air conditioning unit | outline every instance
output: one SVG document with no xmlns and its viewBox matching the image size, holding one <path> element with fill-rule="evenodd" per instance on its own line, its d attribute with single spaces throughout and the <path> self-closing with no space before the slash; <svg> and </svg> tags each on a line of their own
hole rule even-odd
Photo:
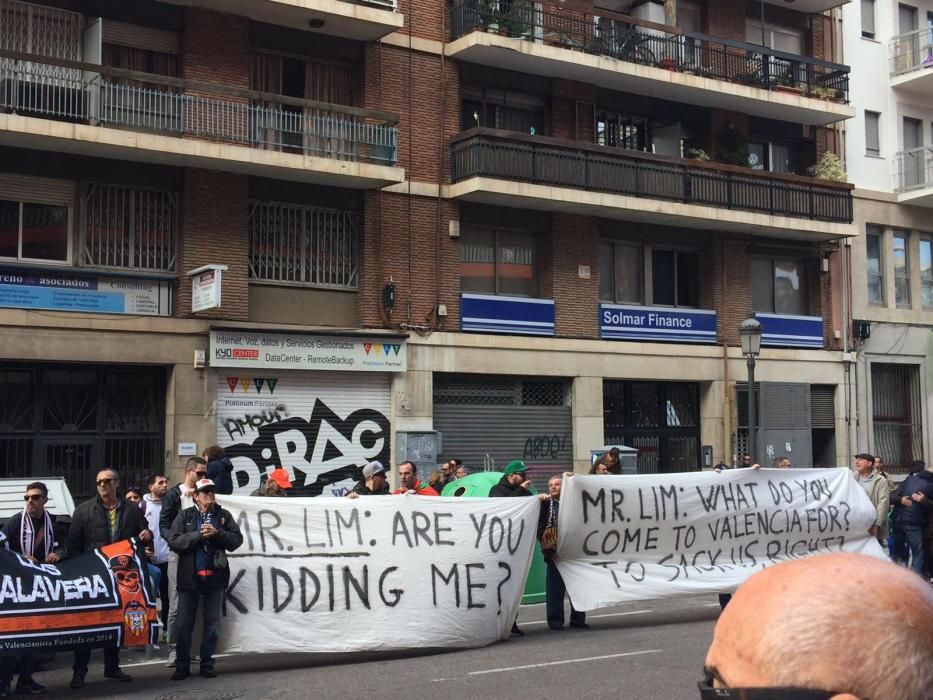
<svg viewBox="0 0 933 700">
<path fill-rule="evenodd" d="M 864 341 L 869 339 L 871 334 L 871 322 L 867 320 L 853 319 L 852 324 L 852 334 L 855 339 Z"/>
<path fill-rule="evenodd" d="M 383 7 L 394 10 L 397 10 L 397 0 L 358 0 L 363 4 L 374 5 Z"/>
</svg>

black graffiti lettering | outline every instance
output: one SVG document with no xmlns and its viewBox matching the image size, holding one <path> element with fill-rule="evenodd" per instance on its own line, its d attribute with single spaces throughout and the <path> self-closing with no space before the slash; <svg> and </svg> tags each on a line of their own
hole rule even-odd
<svg viewBox="0 0 933 700">
<path fill-rule="evenodd" d="M 476 569 L 485 570 L 485 565 L 481 563 L 467 563 L 465 566 L 465 573 L 467 600 L 467 608 L 469 609 L 486 607 L 485 603 L 481 602 L 474 602 L 473 591 L 477 590 L 481 591 L 487 587 L 487 583 L 473 583 L 471 575 L 472 569 Z"/>
<path fill-rule="evenodd" d="M 568 440 L 567 436 L 562 437 L 558 435 L 544 435 L 527 438 L 524 444 L 523 459 L 526 460 L 558 458 L 567 445 Z"/>
<path fill-rule="evenodd" d="M 270 571 L 272 586 L 273 609 L 275 613 L 281 612 L 291 602 L 294 592 L 294 586 L 288 574 L 284 571 L 273 567 Z M 279 588 L 278 583 L 281 579 L 287 586 L 288 593 L 281 600 L 279 596 Z"/>
<path fill-rule="evenodd" d="M 479 522 L 473 514 L 469 514 L 476 533 L 474 547 L 478 549 L 485 533 L 489 548 L 494 553 L 498 553 L 504 545 L 511 554 L 515 554 L 518 550 L 524 535 L 525 523 L 521 520 L 517 532 L 512 519 L 504 520 L 498 516 L 488 517 L 485 513 Z"/>
<path fill-rule="evenodd" d="M 600 489 L 594 497 L 586 490 L 581 490 L 581 497 L 583 509 L 583 520 L 584 524 L 588 524 L 589 520 L 589 506 L 599 507 L 599 519 L 601 523 L 606 523 L 606 496 L 604 490 Z"/>
<path fill-rule="evenodd" d="M 379 581 L 379 592 L 382 602 L 388 607 L 395 607 L 399 602 L 404 593 L 404 589 L 393 588 L 388 590 L 388 593 L 392 595 L 392 599 L 391 602 L 386 598 L 385 581 L 389 574 L 398 570 L 397 566 L 391 566 L 384 570 L 380 576 Z"/>
<path fill-rule="evenodd" d="M 501 614 L 502 596 L 502 587 L 511 579 L 512 571 L 510 566 L 507 562 L 499 561 L 498 563 L 498 567 L 505 570 L 505 574 L 504 578 L 500 580 L 497 586 L 497 594 L 498 606 L 497 615 Z"/>
<path fill-rule="evenodd" d="M 255 549 L 253 541 L 249 518 L 247 513 L 245 511 L 241 511 L 238 516 L 236 522 L 240 530 L 249 551 L 254 551 Z"/>
<path fill-rule="evenodd" d="M 256 413 L 248 413 L 241 417 L 231 418 L 224 420 L 223 425 L 230 439 L 234 439 L 238 436 L 245 436 L 247 430 L 256 431 L 264 425 L 276 423 L 289 416 L 286 406 L 280 404 L 272 408 L 266 409 Z"/>
<path fill-rule="evenodd" d="M 350 530 L 356 533 L 356 544 L 362 547 L 363 541 L 358 510 L 355 508 L 351 510 L 350 517 L 346 520 L 340 510 L 335 511 L 336 529 L 340 545 L 344 545 L 344 539 L 343 534 L 345 530 Z"/>
<path fill-rule="evenodd" d="M 317 496 L 329 485 L 348 479 L 360 479 L 361 467 L 367 461 L 375 459 L 385 464 L 389 462 L 389 420 L 385 415 L 375 409 L 363 408 L 353 412 L 343 419 L 318 398 L 308 420 L 295 416 L 258 426 L 253 442 L 241 442 L 225 447 L 226 455 L 235 463 L 235 489 L 255 488 L 273 468 L 286 465 L 294 474 L 293 488 L 288 494 L 294 496 Z"/>
<path fill-rule="evenodd" d="M 260 538 L 261 552 L 267 552 L 266 537 L 267 534 L 275 543 L 280 552 L 284 549 L 282 542 L 273 531 L 282 524 L 281 517 L 273 511 L 265 510 L 259 510 L 256 517 Z M 272 519 L 275 523 L 268 525 L 264 524 L 264 516 Z"/>
<path fill-rule="evenodd" d="M 392 545 L 396 546 L 398 536 L 404 536 L 404 537 L 409 548 L 415 547 L 408 529 L 408 526 L 402 513 L 396 512 L 393 517 L 393 522 Z"/>
<path fill-rule="evenodd" d="M 237 572 L 228 585 L 225 592 L 225 600 L 231 604 L 239 613 L 244 614 L 248 613 L 248 610 L 241 600 L 234 594 L 234 590 L 243 578 L 246 572 L 247 571 L 241 569 Z"/>
<path fill-rule="evenodd" d="M 367 609 L 371 609 L 369 598 L 369 589 L 368 566 L 363 564 L 362 571 L 362 583 L 353 575 L 349 566 L 344 566 L 342 571 L 344 587 L 345 603 L 347 611 L 351 609 L 351 603 L 350 588 L 353 588 L 363 605 Z"/>
<path fill-rule="evenodd" d="M 455 607 L 460 608 L 460 602 L 459 568 L 457 564 L 452 565 L 450 570 L 446 576 L 443 573 L 436 565 L 431 564 L 431 578 L 433 599 L 433 603 L 436 608 L 438 604 L 437 587 L 437 580 L 440 579 L 446 587 L 453 583 L 455 598 Z"/>
</svg>

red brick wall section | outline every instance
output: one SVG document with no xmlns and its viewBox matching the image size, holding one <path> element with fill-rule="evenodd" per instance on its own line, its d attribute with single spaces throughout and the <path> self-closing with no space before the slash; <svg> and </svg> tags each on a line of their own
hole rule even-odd
<svg viewBox="0 0 933 700">
<path fill-rule="evenodd" d="M 185 175 L 183 211 L 180 236 L 179 279 L 176 296 L 177 316 L 191 317 L 191 284 L 186 272 L 208 264 L 224 264 L 230 268 L 222 274 L 222 306 L 217 309 L 198 313 L 197 318 L 248 320 L 248 177 L 244 175 L 195 169 L 187 169 Z"/>
<path fill-rule="evenodd" d="M 732 39 L 744 42 L 746 37 L 746 17 L 745 0 L 710 0 L 707 7 L 707 33 L 713 36 Z"/>
<path fill-rule="evenodd" d="M 394 324 L 405 322 L 424 324 L 435 307 L 435 288 L 440 290 L 438 302 L 447 306 L 446 328 L 455 330 L 459 329 L 459 257 L 457 240 L 449 237 L 449 221 L 459 219 L 458 205 L 452 201 L 426 197 L 410 197 L 403 194 L 374 192 L 367 195 L 364 216 L 366 234 L 361 241 L 361 289 L 359 295 L 359 317 L 364 327 L 383 327 L 380 311 L 382 287 L 392 279 L 396 288 L 396 305 L 390 320 Z M 411 275 L 409 279 L 409 220 L 411 233 Z M 409 288 L 411 292 L 411 318 L 408 317 Z M 438 207 L 440 207 L 440 231 L 438 236 Z"/>
<path fill-rule="evenodd" d="M 411 33 L 412 36 L 436 41 L 446 41 L 448 33 L 446 29 L 449 25 L 447 0 L 398 0 L 398 11 L 405 15 L 405 25 L 400 32 L 406 34 Z"/>
<path fill-rule="evenodd" d="M 558 79 L 553 79 L 552 87 L 551 136 L 584 141 L 592 143 L 593 139 L 593 105 L 596 100 L 596 86 Z"/>
<path fill-rule="evenodd" d="M 182 66 L 184 78 L 212 82 L 234 87 L 249 88 L 249 18 L 194 8 L 187 8 L 183 45 L 184 51 Z"/>
<path fill-rule="evenodd" d="M 716 285 L 719 296 L 716 303 L 720 343 L 724 338 L 730 345 L 739 346 L 738 328 L 741 322 L 752 313 L 752 294 L 751 261 L 748 251 L 748 241 L 725 238 L 726 234 L 719 233 L 724 237 L 723 243 L 725 280 L 718 278 L 712 280 L 712 284 Z"/>
<path fill-rule="evenodd" d="M 553 297 L 556 301 L 556 334 L 562 337 L 599 338 L 598 318 L 599 262 L 598 257 L 599 251 L 598 222 L 596 218 L 555 212 L 553 216 L 552 235 L 553 256 L 551 264 L 551 275 L 553 282 Z M 589 279 L 579 278 L 579 266 L 588 266 L 590 271 Z"/>
</svg>

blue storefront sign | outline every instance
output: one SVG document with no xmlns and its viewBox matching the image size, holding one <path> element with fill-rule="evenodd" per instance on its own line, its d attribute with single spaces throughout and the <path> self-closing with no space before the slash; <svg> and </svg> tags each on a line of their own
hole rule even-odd
<svg viewBox="0 0 933 700">
<path fill-rule="evenodd" d="M 164 316 L 171 315 L 171 284 L 166 281 L 111 278 L 75 275 L 53 271 L 45 272 L 29 272 L 0 269 L 0 308 L 35 309 L 80 312 Z"/>
<path fill-rule="evenodd" d="M 609 304 L 599 304 L 600 336 L 605 339 L 639 340 L 644 341 L 698 343 L 716 343 L 716 311 L 692 309 L 688 310 L 659 307 L 633 306 Z"/>
<path fill-rule="evenodd" d="M 762 324 L 762 346 L 791 347 L 798 347 L 822 349 L 824 344 L 823 337 L 823 321 L 822 317 L 758 313 L 754 313 L 755 318 Z"/>
<path fill-rule="evenodd" d="M 555 308 L 553 300 L 463 293 L 461 297 L 461 329 L 465 331 L 510 334 L 554 336 L 555 324 Z"/>
</svg>

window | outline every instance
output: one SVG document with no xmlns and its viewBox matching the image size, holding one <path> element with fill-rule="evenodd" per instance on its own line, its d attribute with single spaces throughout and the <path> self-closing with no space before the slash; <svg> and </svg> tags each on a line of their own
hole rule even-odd
<svg viewBox="0 0 933 700">
<path fill-rule="evenodd" d="M 871 365 L 871 391 L 873 434 L 874 440 L 872 452 L 880 456 L 888 469 L 906 474 L 913 460 L 923 459 L 923 442 L 922 397 L 920 377 L 920 366 L 909 364 L 873 363 Z"/>
<path fill-rule="evenodd" d="M 358 284 L 358 257 L 357 253 L 359 221 L 358 212 L 271 202 L 251 202 L 249 218 L 249 273 L 251 279 L 270 282 L 293 283 L 311 286 L 345 289 L 356 289 Z"/>
<path fill-rule="evenodd" d="M 162 272 L 175 271 L 177 255 L 178 193 L 93 183 L 84 185 L 82 189 L 81 238 L 80 256 L 83 265 L 98 267 L 111 267 Z"/>
<path fill-rule="evenodd" d="M 618 303 L 646 304 L 651 305 L 695 308 L 699 306 L 699 257 L 696 252 L 635 245 L 623 242 L 603 241 L 600 250 L 600 300 Z"/>
<path fill-rule="evenodd" d="M 795 173 L 795 164 L 790 145 L 768 141 L 750 141 L 748 145 L 749 152 L 747 164 L 750 168 L 758 170 L 766 170 L 771 172 L 788 173 Z"/>
<path fill-rule="evenodd" d="M 869 226 L 866 235 L 866 258 L 868 301 L 873 304 L 884 304 L 884 286 L 882 245 L 883 239 L 881 228 L 874 226 Z"/>
<path fill-rule="evenodd" d="M 910 306 L 911 302 L 910 293 L 910 286 L 908 240 L 908 232 L 900 231 L 895 231 L 893 235 L 893 255 L 895 290 L 895 302 L 897 306 Z"/>
<path fill-rule="evenodd" d="M 70 261 L 70 234 L 71 220 L 69 207 L 0 199 L 0 258 L 56 263 L 66 263 Z"/>
<path fill-rule="evenodd" d="M 460 243 L 460 271 L 462 292 L 468 292 L 531 297 L 538 297 L 537 242 L 536 235 L 532 233 L 476 227 L 466 227 L 463 232 Z"/>
<path fill-rule="evenodd" d="M 610 112 L 601 111 L 597 113 L 596 122 L 596 145 L 609 146 L 633 150 L 644 151 L 649 149 L 647 122 L 645 118 Z"/>
<path fill-rule="evenodd" d="M 865 147 L 866 155 L 880 156 L 880 113 L 865 110 L 864 114 L 865 124 Z"/>
<path fill-rule="evenodd" d="M 933 307 L 933 240 L 928 236 L 920 237 L 919 244 L 919 254 L 921 285 L 921 297 L 923 308 L 929 308 Z"/>
<path fill-rule="evenodd" d="M 806 262 L 803 260 L 762 257 L 752 259 L 753 310 L 759 312 L 794 315 L 806 315 L 809 311 L 809 297 L 807 285 Z"/>
<path fill-rule="evenodd" d="M 544 134 L 545 130 L 545 103 L 543 99 L 536 96 L 494 88 L 468 87 L 463 88 L 463 98 L 461 112 L 461 126 L 463 130 L 479 127 L 495 128 L 514 132 Z"/>
<path fill-rule="evenodd" d="M 873 39 L 875 36 L 875 11 L 874 0 L 861 0 L 861 33 L 862 37 Z"/>
</svg>

